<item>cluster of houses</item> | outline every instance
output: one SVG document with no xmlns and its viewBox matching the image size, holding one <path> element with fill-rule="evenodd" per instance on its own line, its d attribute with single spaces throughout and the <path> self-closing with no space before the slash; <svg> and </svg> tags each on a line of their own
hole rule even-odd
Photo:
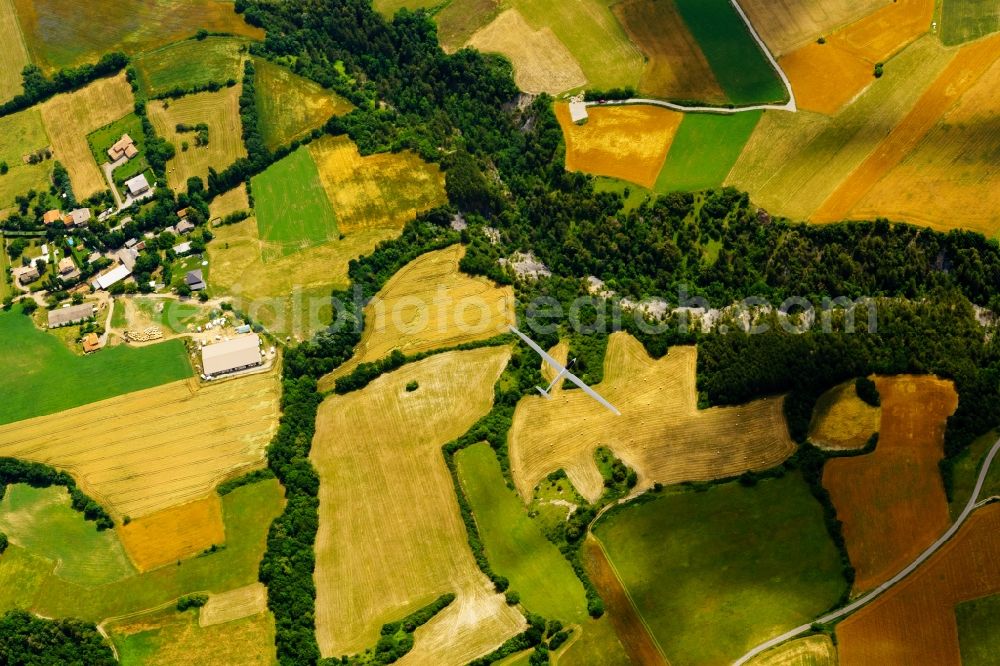
<svg viewBox="0 0 1000 666">
<path fill-rule="evenodd" d="M 89 209 L 85 208 L 80 208 L 64 213 L 56 209 L 50 210 L 43 214 L 43 222 L 46 226 L 57 223 L 61 223 L 68 227 L 83 227 L 91 218 L 91 213 Z"/>
</svg>

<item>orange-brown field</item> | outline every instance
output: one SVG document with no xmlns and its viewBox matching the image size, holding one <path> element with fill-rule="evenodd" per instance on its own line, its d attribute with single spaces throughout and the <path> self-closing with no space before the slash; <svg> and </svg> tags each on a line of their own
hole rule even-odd
<svg viewBox="0 0 1000 666">
<path fill-rule="evenodd" d="M 132 521 L 118 529 L 119 535 L 129 557 L 140 571 L 144 572 L 197 554 L 214 545 L 222 545 L 226 538 L 219 496 L 213 493 L 205 498 L 179 506 L 169 508 Z"/>
<path fill-rule="evenodd" d="M 880 438 L 875 452 L 863 456 L 835 459 L 827 462 L 822 483 L 829 490 L 839 518 L 843 521 L 843 531 L 850 560 L 856 570 L 855 593 L 875 587 L 911 561 L 945 531 L 951 522 L 938 466 L 942 457 L 946 419 L 957 408 L 957 395 L 951 382 L 927 376 L 901 376 L 876 379 L 881 398 Z"/>
<path fill-rule="evenodd" d="M 1000 531 L 1000 504 L 992 504 L 977 510 L 957 534 L 917 571 L 890 591 L 839 624 L 836 629 L 841 666 L 868 666 L 874 664 L 932 664 L 936 666 L 961 666 L 961 659 L 954 607 L 958 603 L 1000 592 L 1000 548 L 997 543 L 997 535 Z"/>
<path fill-rule="evenodd" d="M 831 114 L 856 96 L 873 81 L 873 68 L 876 63 L 884 62 L 929 29 L 934 11 L 934 0 L 896 0 L 890 4 L 828 36 L 825 44 L 808 44 L 782 58 L 779 63 L 789 77 L 800 108 Z"/>
<path fill-rule="evenodd" d="M 726 98 L 700 46 L 688 29 L 672 1 L 642 0 L 625 0 L 612 6 L 612 10 L 631 40 L 644 54 L 646 62 L 639 84 L 639 93 L 659 98 L 690 100 L 714 103 L 724 103 Z"/>
<path fill-rule="evenodd" d="M 566 143 L 566 169 L 618 178 L 649 187 L 654 185 L 683 114 L 659 107 L 634 105 L 589 108 L 589 120 L 583 125 L 575 125 L 570 118 L 568 104 L 556 104 L 555 109 Z"/>
<path fill-rule="evenodd" d="M 276 371 L 202 385 L 196 380 L 175 382 L 49 415 L 0 426 L 0 455 L 45 463 L 70 472 L 85 491 L 118 518 L 130 515 L 133 519 L 206 496 L 221 480 L 264 464 L 265 449 L 277 427 L 279 390 Z"/>
<path fill-rule="evenodd" d="M 384 286 L 365 308 L 365 328 L 352 359 L 321 379 L 319 384 L 321 391 L 333 388 L 335 379 L 349 373 L 361 363 L 377 361 L 397 349 L 407 354 L 415 354 L 489 338 L 508 332 L 508 325 L 515 323 L 513 288 L 500 287 L 485 278 L 468 276 L 459 270 L 459 263 L 465 252 L 464 246 L 456 245 L 422 255 L 402 268 Z"/>
<path fill-rule="evenodd" d="M 996 158 L 1000 147 L 1000 95 L 1000 60 L 996 60 L 987 71 L 938 122 L 912 152 L 873 187 L 850 212 L 851 219 L 871 219 L 878 215 L 930 226 L 940 230 L 947 230 L 959 226 L 977 231 L 991 237 L 1000 232 L 1000 161 Z"/>
<path fill-rule="evenodd" d="M 593 457 L 597 446 L 606 446 L 637 473 L 639 491 L 658 482 L 667 484 L 690 480 L 708 480 L 776 466 L 796 450 L 785 425 L 782 398 L 769 398 L 738 406 L 698 410 L 695 383 L 696 347 L 673 347 L 664 358 L 654 361 L 636 339 L 621 331 L 609 337 L 603 381 L 595 388 L 623 413 L 617 417 L 581 391 L 554 388 L 551 401 L 537 395 L 521 399 L 514 414 L 509 440 L 512 477 L 521 495 L 528 502 L 536 485 L 550 473 L 563 468 L 578 492 L 593 503 L 603 491 L 603 479 Z"/>
<path fill-rule="evenodd" d="M 1000 35 L 963 47 L 936 80 L 924 93 L 910 112 L 888 135 L 875 150 L 833 193 L 812 216 L 812 221 L 829 222 L 843 220 L 877 182 L 904 159 L 918 144 L 949 108 L 986 73 L 1000 57 Z"/>
</svg>

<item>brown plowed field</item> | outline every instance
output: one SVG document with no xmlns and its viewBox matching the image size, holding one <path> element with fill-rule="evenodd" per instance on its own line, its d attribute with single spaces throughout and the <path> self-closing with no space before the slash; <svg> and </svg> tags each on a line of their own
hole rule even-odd
<svg viewBox="0 0 1000 666">
<path fill-rule="evenodd" d="M 911 561 L 945 531 L 951 522 L 938 465 L 942 457 L 946 419 L 957 408 L 957 395 L 951 382 L 927 376 L 901 376 L 877 379 L 882 405 L 879 443 L 873 453 L 862 456 L 830 460 L 825 467 L 823 485 L 829 490 L 839 518 L 843 521 L 843 531 L 849 556 L 856 570 L 855 593 L 867 591 L 884 581 Z"/>
<path fill-rule="evenodd" d="M 912 575 L 888 592 L 838 625 L 837 632 L 841 666 L 869 666 L 875 664 L 925 664 L 937 666 L 961 666 L 958 630 L 954 609 L 958 603 L 1000 592 L 1000 548 L 996 539 L 1000 531 L 1000 504 L 992 504 L 977 510 L 953 539 Z"/>
<path fill-rule="evenodd" d="M 962 95 L 974 85 L 1000 57 L 1000 35 L 963 47 L 951 62 L 924 93 L 910 112 L 888 135 L 868 157 L 833 193 L 810 218 L 817 222 L 831 222 L 845 219 L 850 212 L 873 187 L 876 183 L 903 160 Z"/>
<path fill-rule="evenodd" d="M 618 417 L 579 390 L 554 389 L 551 401 L 537 395 L 521 399 L 515 412 L 509 440 L 512 475 L 518 490 L 526 501 L 531 498 L 534 487 L 549 473 L 563 468 L 578 491 L 592 503 L 603 491 L 603 479 L 593 458 L 595 448 L 605 445 L 638 474 L 638 489 L 650 487 L 654 482 L 675 483 L 687 480 L 708 480 L 776 466 L 794 452 L 795 446 L 787 433 L 781 397 L 768 398 L 739 406 L 698 410 L 695 385 L 696 353 L 695 347 L 673 347 L 665 357 L 654 362 L 636 339 L 625 333 L 614 333 L 609 340 L 603 381 L 594 388 L 623 413 Z"/>
<path fill-rule="evenodd" d="M 570 118 L 568 104 L 556 104 L 555 109 L 566 143 L 566 169 L 623 179 L 651 188 L 655 183 L 683 114 L 660 107 L 633 105 L 588 108 L 589 120 L 583 125 L 575 125 Z"/>
<path fill-rule="evenodd" d="M 263 464 L 267 445 L 276 429 L 279 410 L 277 372 L 272 372 L 202 385 L 195 380 L 176 382 L 49 415 L 0 426 L 0 455 L 45 463 L 70 472 L 85 491 L 118 518 L 128 515 L 134 519 L 207 495 L 223 478 Z"/>
</svg>

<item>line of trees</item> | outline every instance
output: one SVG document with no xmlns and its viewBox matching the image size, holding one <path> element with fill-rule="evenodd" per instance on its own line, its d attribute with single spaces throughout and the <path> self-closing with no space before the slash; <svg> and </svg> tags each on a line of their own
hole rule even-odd
<svg viewBox="0 0 1000 666">
<path fill-rule="evenodd" d="M 97 79 L 113 75 L 119 72 L 127 66 L 129 61 L 128 56 L 120 52 L 104 54 L 95 64 L 85 64 L 78 67 L 59 70 L 49 79 L 38 66 L 32 64 L 26 65 L 22 71 L 23 92 L 0 105 L 0 117 L 12 114 L 30 107 L 59 93 L 72 91 L 83 87 Z"/>
<path fill-rule="evenodd" d="M 0 458 L 0 498 L 3 497 L 6 485 L 22 483 L 38 488 L 45 488 L 53 486 L 65 486 L 71 497 L 71 508 L 84 514 L 84 519 L 95 522 L 99 531 L 114 527 L 114 522 L 108 513 L 98 504 L 77 487 L 75 480 L 65 472 L 59 471 L 47 465 L 10 458 Z"/>
</svg>

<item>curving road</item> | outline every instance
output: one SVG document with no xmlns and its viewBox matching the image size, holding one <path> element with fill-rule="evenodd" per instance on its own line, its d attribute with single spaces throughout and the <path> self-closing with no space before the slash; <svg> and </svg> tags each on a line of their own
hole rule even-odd
<svg viewBox="0 0 1000 666">
<path fill-rule="evenodd" d="M 819 618 L 815 622 L 825 624 L 842 618 L 852 613 L 875 599 L 907 577 L 935 553 L 956 534 L 969 516 L 980 505 L 979 496 L 994 459 L 1000 450 L 1000 438 L 991 448 L 984 462 L 970 499 L 960 515 L 943 535 L 907 566 L 888 580 L 850 604 Z M 757 646 L 734 662 L 734 666 L 741 666 L 758 654 L 798 636 L 810 630 L 813 623 L 802 625 Z"/>
</svg>

